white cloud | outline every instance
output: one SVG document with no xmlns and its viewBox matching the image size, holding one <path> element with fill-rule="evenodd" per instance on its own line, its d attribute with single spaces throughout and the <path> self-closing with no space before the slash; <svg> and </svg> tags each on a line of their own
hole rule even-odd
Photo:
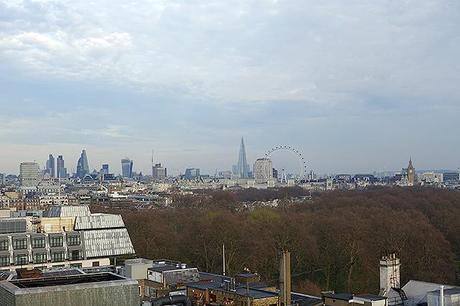
<svg viewBox="0 0 460 306">
<path fill-rule="evenodd" d="M 402 119 L 406 115 L 433 111 L 432 138 L 450 126 L 440 118 L 458 114 L 460 63 L 457 59 L 460 49 L 460 1 L 418 0 L 394 1 L 295 0 L 291 1 L 259 0 L 210 1 L 202 0 L 177 1 L 173 0 L 137 1 L 0 1 L 0 79 L 19 84 L 13 95 L 7 85 L 1 86 L 0 104 L 4 104 L 13 115 L 0 113 L 0 138 L 4 141 L 46 141 L 49 134 L 56 142 L 91 143 L 149 143 L 159 139 L 166 142 L 191 143 L 196 140 L 224 143 L 220 138 L 251 132 L 258 136 L 256 141 L 279 142 L 296 137 L 293 141 L 306 141 L 305 130 L 322 131 L 315 141 L 320 143 L 323 132 L 340 143 L 341 139 L 333 128 L 342 131 L 349 127 L 355 133 L 380 134 L 382 129 L 389 129 L 388 134 L 397 138 L 399 131 L 412 128 L 415 119 Z M 353 120 L 377 125 L 363 132 Z M 33 114 L 24 115 L 35 104 L 43 105 Z M 27 137 L 31 130 L 42 137 Z M 32 98 L 32 102 L 23 104 L 23 98 Z M 47 106 L 57 110 L 50 113 Z"/>
<path fill-rule="evenodd" d="M 130 84 L 144 89 L 167 88 L 180 88 L 186 93 L 219 101 L 309 100 L 321 103 L 347 103 L 363 92 L 372 91 L 376 94 L 388 93 L 412 95 L 416 92 L 434 96 L 440 85 L 450 93 L 458 79 L 453 72 L 451 61 L 460 48 L 456 30 L 459 22 L 458 3 L 432 1 L 378 2 L 356 1 L 345 3 L 341 1 L 287 1 L 254 1 L 209 2 L 203 1 L 141 1 L 134 3 L 55 1 L 23 2 L 14 0 L 13 18 L 7 18 L 0 43 L 3 58 L 16 63 L 25 71 L 73 79 L 108 79 L 117 84 Z M 429 79 L 422 74 L 429 68 Z M 38 28 L 32 21 L 37 18 Z M 38 7 L 38 13 L 34 14 L 33 9 Z M 440 62 L 440 57 L 448 58 Z"/>
</svg>

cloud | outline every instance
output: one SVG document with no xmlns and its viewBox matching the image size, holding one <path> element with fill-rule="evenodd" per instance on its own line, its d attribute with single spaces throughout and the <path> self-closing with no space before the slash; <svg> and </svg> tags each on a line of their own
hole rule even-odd
<svg viewBox="0 0 460 306">
<path fill-rule="evenodd" d="M 313 100 L 323 103 L 339 103 L 341 99 L 354 99 L 354 93 L 369 90 L 385 92 L 421 92 L 425 95 L 434 95 L 438 86 L 442 86 L 451 93 L 457 79 L 449 61 L 438 61 L 447 54 L 451 58 L 460 47 L 456 30 L 459 5 L 454 2 L 413 1 L 399 2 L 384 1 L 370 4 L 365 1 L 354 1 L 345 5 L 340 1 L 317 2 L 313 1 L 280 2 L 276 1 L 236 1 L 229 3 L 162 1 L 125 4 L 102 1 L 87 3 L 44 1 L 37 2 L 21 1 L 3 7 L 17 19 L 4 18 L 5 30 L 0 45 L 4 57 L 17 63 L 25 70 L 72 79 L 108 79 L 117 84 L 129 84 L 145 90 L 166 88 L 177 89 L 190 95 L 206 97 L 219 101 L 243 100 L 248 101 L 281 100 L 286 99 Z M 39 32 L 30 20 L 40 21 Z M 430 81 L 432 85 L 419 86 L 420 81 Z M 429 78 L 423 73 L 427 68 L 431 69 Z M 453 79 L 443 82 L 446 75 Z M 39 6 L 37 14 L 32 13 Z"/>
<path fill-rule="evenodd" d="M 427 126 L 419 117 L 429 121 L 431 130 L 424 130 L 426 137 L 432 138 L 456 127 L 441 118 L 458 117 L 460 94 L 458 90 L 460 63 L 457 59 L 460 49 L 460 2 L 427 0 L 388 1 L 340 0 L 321 1 L 305 0 L 283 1 L 254 0 L 214 1 L 180 1 L 170 0 L 119 2 L 105 0 L 91 1 L 19 1 L 0 1 L 0 120 L 0 140 L 9 143 L 73 143 L 90 143 L 108 147 L 117 144 L 147 146 L 153 144 L 177 151 L 183 145 L 196 150 L 202 142 L 211 150 L 231 150 L 231 138 L 246 134 L 253 135 L 254 151 L 264 152 L 267 145 L 285 142 L 309 149 L 311 138 L 324 151 L 332 151 L 346 139 L 337 129 L 370 141 L 375 134 L 383 139 L 379 150 L 386 153 L 392 145 L 404 143 L 408 138 L 404 131 Z M 322 168 L 335 167 L 327 162 L 323 160 Z M 413 138 L 413 145 L 424 148 Z M 327 135 L 328 145 L 320 136 Z M 384 153 L 376 153 L 383 161 Z M 321 151 L 314 156 L 321 159 Z"/>
</svg>

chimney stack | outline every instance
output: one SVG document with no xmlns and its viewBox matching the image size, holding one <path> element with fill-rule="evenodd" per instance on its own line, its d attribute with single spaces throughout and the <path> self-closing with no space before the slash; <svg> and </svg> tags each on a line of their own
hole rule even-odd
<svg viewBox="0 0 460 306">
<path fill-rule="evenodd" d="M 284 249 L 282 256 L 280 264 L 280 302 L 281 306 L 287 306 L 291 305 L 291 275 L 290 256 L 290 252 L 285 250 Z"/>
</svg>

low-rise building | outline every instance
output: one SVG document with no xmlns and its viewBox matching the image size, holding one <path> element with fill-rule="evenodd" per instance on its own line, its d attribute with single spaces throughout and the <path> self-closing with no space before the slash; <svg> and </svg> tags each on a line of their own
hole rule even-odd
<svg viewBox="0 0 460 306">
<path fill-rule="evenodd" d="M 35 268 L 70 267 L 93 267 L 110 265 L 110 260 L 119 256 L 133 255 L 135 253 L 128 233 L 121 216 L 106 214 L 91 214 L 87 206 L 53 206 L 44 213 L 46 217 L 6 218 L 0 219 L 0 270 L 14 270 L 18 268 Z"/>
<path fill-rule="evenodd" d="M 25 279 L 9 280 L 0 282 L 0 305 L 5 306 L 57 305 L 62 306 L 84 305 L 99 306 L 139 306 L 138 286 L 136 281 L 123 278 L 124 277 L 111 273 L 98 273 L 88 274 L 67 275 L 29 278 Z"/>
</svg>

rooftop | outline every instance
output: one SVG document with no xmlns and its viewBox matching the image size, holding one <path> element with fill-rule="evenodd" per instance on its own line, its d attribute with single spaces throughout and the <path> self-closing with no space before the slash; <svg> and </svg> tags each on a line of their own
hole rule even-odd
<svg viewBox="0 0 460 306">
<path fill-rule="evenodd" d="M 85 274 L 73 275 L 49 277 L 43 277 L 31 279 L 21 279 L 9 281 L 10 283 L 19 288 L 35 288 L 55 286 L 70 285 L 74 285 L 88 283 L 95 283 L 122 280 L 126 279 L 113 273 L 99 273 L 97 274 Z"/>
<path fill-rule="evenodd" d="M 353 295 L 349 293 L 323 293 L 323 295 L 324 297 L 333 299 L 340 300 L 348 301 L 352 299 L 353 299 Z"/>
<path fill-rule="evenodd" d="M 370 294 L 362 294 L 358 295 L 355 295 L 354 298 L 357 299 L 369 300 L 372 301 L 385 300 L 386 298 L 382 296 Z"/>
<path fill-rule="evenodd" d="M 456 295 L 460 294 L 460 288 L 458 287 L 453 287 L 455 288 L 446 289 L 444 290 L 444 294 L 445 296 L 450 295 Z M 440 294 L 440 290 L 435 290 L 433 291 L 430 292 L 436 295 L 438 295 Z"/>
</svg>

